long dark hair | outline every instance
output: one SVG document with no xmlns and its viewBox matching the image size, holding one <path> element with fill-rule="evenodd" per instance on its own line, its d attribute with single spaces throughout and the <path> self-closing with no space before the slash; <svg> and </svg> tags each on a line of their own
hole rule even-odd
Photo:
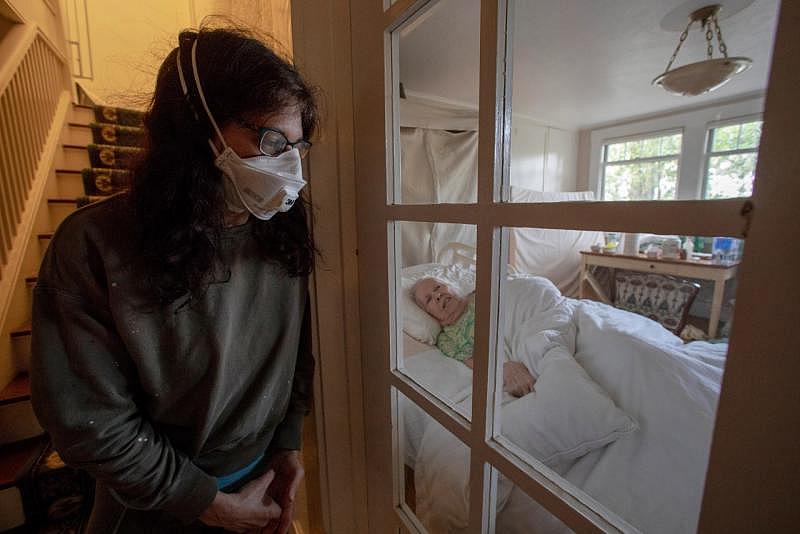
<svg viewBox="0 0 800 534">
<path fill-rule="evenodd" d="M 168 55 L 159 69 L 153 98 L 144 120 L 146 133 L 145 152 L 134 170 L 130 198 L 138 226 L 138 260 L 142 262 L 146 274 L 143 280 L 152 291 L 156 303 L 168 304 L 183 296 L 196 297 L 204 293 L 210 284 L 226 279 L 220 274 L 218 253 L 223 228 L 224 204 L 222 193 L 222 174 L 215 166 L 208 140 L 214 138 L 212 128 L 200 103 L 192 73 L 191 50 L 193 42 L 197 41 L 197 65 L 206 101 L 220 128 L 234 120 L 250 119 L 281 111 L 293 106 L 301 113 L 304 138 L 311 139 L 318 125 L 318 114 L 314 90 L 303 80 L 295 67 L 248 31 L 240 28 L 202 28 L 198 31 L 188 30 L 179 33 L 179 46 Z M 254 219 L 250 226 L 265 261 L 280 263 L 289 276 L 305 276 L 311 273 L 316 249 L 306 221 L 309 205 L 304 198 L 287 212 L 278 213 L 268 221 Z M 179 48 L 182 68 L 189 90 L 189 97 L 185 99 L 180 85 L 176 58 Z"/>
</svg>

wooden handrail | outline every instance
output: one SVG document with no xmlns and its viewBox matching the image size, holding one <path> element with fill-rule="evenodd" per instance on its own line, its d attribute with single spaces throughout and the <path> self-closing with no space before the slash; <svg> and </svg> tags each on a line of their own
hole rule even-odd
<svg viewBox="0 0 800 534">
<path fill-rule="evenodd" d="M 68 89 L 68 75 L 63 57 L 32 24 L 21 24 L 12 28 L 0 45 L 0 54 L 5 60 L 0 67 L 0 281 L 6 276 L 6 266 L 11 260 L 12 250 L 25 216 L 29 197 L 34 184 L 42 155 L 63 92 Z"/>
<path fill-rule="evenodd" d="M 5 58 L 0 67 L 0 95 L 2 95 L 25 57 L 32 43 L 37 36 L 37 29 L 35 25 L 25 24 L 17 24 L 12 27 L 4 38 L 0 42 L 0 58 Z"/>
</svg>

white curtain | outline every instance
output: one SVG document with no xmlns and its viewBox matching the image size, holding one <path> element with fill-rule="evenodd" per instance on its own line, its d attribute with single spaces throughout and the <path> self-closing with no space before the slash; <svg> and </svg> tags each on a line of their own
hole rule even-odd
<svg viewBox="0 0 800 534">
<path fill-rule="evenodd" d="M 414 204 L 457 203 L 475 203 L 477 199 L 477 131 L 456 131 L 411 127 L 401 127 L 401 186 L 402 202 Z M 476 246 L 476 233 L 474 227 L 454 224 L 430 223 L 403 223 L 401 227 L 402 267 L 433 262 L 444 247 L 453 242 Z"/>
<path fill-rule="evenodd" d="M 603 244 L 603 233 L 595 231 L 531 228 L 515 228 L 510 231 L 509 254 L 509 270 L 516 273 L 523 273 L 546 277 L 555 284 L 564 295 L 575 297 L 579 292 L 581 260 L 580 251 L 589 251 L 592 244 Z M 540 192 L 517 187 L 511 187 L 511 201 L 531 203 L 536 202 L 548 202 L 594 200 L 594 195 L 592 191 L 570 192 Z"/>
</svg>

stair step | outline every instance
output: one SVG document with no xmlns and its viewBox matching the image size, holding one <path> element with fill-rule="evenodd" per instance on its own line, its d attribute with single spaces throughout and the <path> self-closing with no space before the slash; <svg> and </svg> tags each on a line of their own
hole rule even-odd
<svg viewBox="0 0 800 534">
<path fill-rule="evenodd" d="M 29 439 L 40 435 L 44 433 L 34 412 L 31 401 L 30 384 L 29 376 L 25 373 L 20 373 L 2 392 L 2 398 L 0 398 L 0 449 L 6 445 Z M 14 354 L 14 358 L 19 361 L 28 360 L 25 365 L 29 365 L 30 355 L 30 334 L 13 340 L 13 353 L 25 351 L 28 355 Z"/>
<path fill-rule="evenodd" d="M 25 513 L 22 495 L 19 488 L 13 486 L 0 491 L 0 510 L 2 510 L 2 514 L 0 514 L 0 531 L 9 534 L 21 534 L 31 532 L 30 528 L 26 525 L 27 521 Z"/>
<path fill-rule="evenodd" d="M 68 113 L 68 121 L 81 124 L 87 124 L 94 121 L 94 110 L 92 106 L 77 105 L 73 104 Z"/>
<path fill-rule="evenodd" d="M 10 331 L 10 338 L 18 338 L 32 335 L 31 334 L 31 324 L 29 323 Z"/>
<path fill-rule="evenodd" d="M 45 452 L 48 441 L 46 436 L 41 435 L 31 438 L 0 446 L 0 508 L 2 512 L 0 516 L 0 528 L 5 532 L 34 532 L 32 525 L 37 522 L 39 511 L 31 507 L 29 489 L 37 463 Z"/>
<path fill-rule="evenodd" d="M 46 439 L 40 436 L 15 443 L 8 444 L 0 447 L 0 489 L 4 489 L 18 484 L 27 474 L 33 466 L 43 451 L 46 445 Z"/>
<path fill-rule="evenodd" d="M 80 170 L 90 166 L 90 160 L 86 144 L 62 143 L 62 150 L 57 154 L 56 166 L 60 168 L 66 168 L 76 170 Z"/>
<path fill-rule="evenodd" d="M 49 198 L 47 203 L 50 219 L 49 223 L 51 228 L 58 228 L 63 222 L 67 218 L 78 209 L 75 198 Z"/>
<path fill-rule="evenodd" d="M 60 197 L 77 197 L 85 194 L 85 192 L 81 170 L 77 169 L 63 169 L 59 168 L 55 170 L 57 179 L 56 182 L 57 195 Z"/>
<path fill-rule="evenodd" d="M 26 400 L 30 400 L 30 381 L 28 373 L 19 373 L 0 393 L 0 405 L 10 404 Z"/>
<path fill-rule="evenodd" d="M 84 124 L 76 122 L 68 122 L 62 130 L 62 144 L 79 145 L 87 144 L 93 142 L 93 136 L 92 131 L 88 124 Z"/>
</svg>

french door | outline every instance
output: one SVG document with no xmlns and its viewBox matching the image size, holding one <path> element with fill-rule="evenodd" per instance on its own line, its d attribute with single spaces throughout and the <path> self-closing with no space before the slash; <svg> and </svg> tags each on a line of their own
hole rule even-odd
<svg viewBox="0 0 800 534">
<path fill-rule="evenodd" d="M 748 23 L 757 24 L 766 47 L 754 47 L 756 77 L 741 80 L 752 88 L 742 97 L 731 80 L 726 98 L 711 95 L 682 101 L 649 84 L 667 61 L 680 32 L 650 41 L 634 30 L 621 43 L 615 33 L 637 25 L 650 32 L 679 2 L 614 3 L 489 0 L 360 0 L 351 3 L 361 338 L 369 532 L 651 531 L 659 524 L 685 531 L 726 523 L 718 506 L 738 503 L 722 481 L 729 477 L 754 480 L 731 470 L 742 452 L 733 437 L 758 409 L 733 414 L 743 395 L 769 406 L 765 389 L 748 382 L 758 338 L 775 348 L 770 357 L 787 365 L 764 380 L 797 375 L 797 363 L 788 361 L 792 347 L 767 336 L 766 306 L 790 299 L 789 293 L 763 295 L 760 279 L 788 280 L 790 274 L 770 257 L 796 260 L 796 247 L 756 257 L 774 242 L 774 229 L 787 220 L 760 214 L 792 212 L 776 184 L 790 172 L 777 163 L 790 154 L 780 135 L 789 127 L 778 115 L 797 114 L 797 104 L 766 91 L 771 64 L 771 86 L 784 86 L 792 75 L 782 47 L 797 46 L 797 37 L 783 30 L 775 41 L 775 21 L 797 20 L 798 6 L 779 8 L 778 2 L 759 1 L 720 24 L 738 29 L 727 34 L 731 48 Z M 680 314 L 694 330 L 681 330 L 702 339 L 710 314 L 722 315 L 730 345 L 703 342 L 694 353 L 664 327 L 614 306 L 559 298 L 595 290 L 580 273 L 581 253 L 644 254 L 647 248 L 625 249 L 625 236 L 651 237 L 653 258 L 673 237 L 696 248 L 685 261 L 714 262 L 723 242 L 746 247 L 743 257 L 730 257 L 739 274 L 718 299 L 725 308 L 714 311 L 708 285 L 687 279 L 697 294 Z M 736 176 L 755 181 L 754 196 L 701 201 L 709 165 L 700 156 L 715 126 L 740 123 L 764 120 L 757 169 Z M 439 325 L 419 313 L 418 281 L 430 278 L 443 281 L 474 310 L 474 344 L 470 364 L 442 354 Z M 668 364 L 696 359 L 671 373 L 638 366 L 641 353 Z M 626 70 L 650 43 L 660 63 Z M 616 272 L 592 273 L 613 294 L 622 290 Z M 713 120 L 681 122 L 694 108 L 713 111 Z M 515 380 L 535 380 L 533 388 L 514 389 Z M 570 423 L 547 418 L 557 408 Z M 696 165 L 687 165 L 686 151 L 696 151 Z M 798 193 L 796 180 L 780 186 Z M 797 237 L 797 223 L 783 227 Z M 609 350 L 628 356 L 608 358 Z"/>
</svg>

